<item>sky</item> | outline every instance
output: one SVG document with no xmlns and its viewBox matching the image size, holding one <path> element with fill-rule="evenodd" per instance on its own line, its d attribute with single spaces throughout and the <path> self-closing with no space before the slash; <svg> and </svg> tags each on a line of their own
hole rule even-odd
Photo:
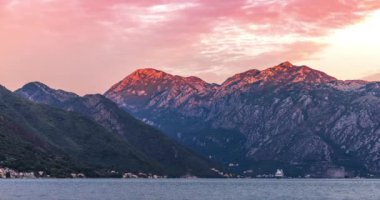
<svg viewBox="0 0 380 200">
<path fill-rule="evenodd" d="M 75 92 L 79 94 L 102 93 L 136 69 L 149 67 L 184 76 L 197 76 L 209 82 L 222 83 L 228 76 L 254 68 L 263 69 L 279 64 L 285 60 L 297 65 L 306 65 L 325 72 L 340 79 L 380 78 L 380 0 L 135 0 L 0 0 L 0 84 L 12 90 L 16 89 L 31 81 L 40 81 L 52 87 Z"/>
</svg>

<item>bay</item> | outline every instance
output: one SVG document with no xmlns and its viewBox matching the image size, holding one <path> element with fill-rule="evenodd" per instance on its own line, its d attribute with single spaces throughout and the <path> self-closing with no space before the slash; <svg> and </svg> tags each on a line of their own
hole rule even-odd
<svg viewBox="0 0 380 200">
<path fill-rule="evenodd" d="M 226 199 L 241 200 L 267 200 L 277 199 L 290 200 L 298 199 L 307 200 L 339 200 L 337 199 L 354 200 L 358 199 L 365 200 L 376 200 L 380 199 L 380 180 L 374 179 L 160 179 L 156 180 L 140 179 L 34 179 L 2 179 L 0 182 L 0 200 L 130 200 L 140 199 L 155 200 L 222 200 Z"/>
</svg>

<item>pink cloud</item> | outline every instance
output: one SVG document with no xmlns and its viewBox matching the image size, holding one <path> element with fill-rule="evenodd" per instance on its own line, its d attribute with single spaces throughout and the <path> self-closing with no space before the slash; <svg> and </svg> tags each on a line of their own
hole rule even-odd
<svg viewBox="0 0 380 200">
<path fill-rule="evenodd" d="M 337 29 L 362 21 L 370 13 L 380 8 L 380 1 L 368 0 L 290 0 L 286 1 L 280 0 L 257 1 L 253 0 L 236 0 L 232 1 L 216 0 L 203 1 L 199 0 L 142 0 L 138 1 L 126 0 L 36 0 L 25 1 L 15 0 L 2 0 L 0 4 L 0 69 L 6 72 L 0 74 L 1 79 L 13 89 L 27 81 L 38 80 L 81 93 L 104 91 L 107 87 L 135 69 L 141 67 L 156 67 L 180 74 L 196 74 L 210 81 L 220 82 L 229 75 L 256 65 L 265 66 L 285 60 L 295 61 L 309 58 L 329 44 L 320 43 L 318 39 Z"/>
</svg>

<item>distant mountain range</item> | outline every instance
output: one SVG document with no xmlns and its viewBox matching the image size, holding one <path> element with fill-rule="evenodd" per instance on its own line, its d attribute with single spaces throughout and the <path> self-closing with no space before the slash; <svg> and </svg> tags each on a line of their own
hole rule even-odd
<svg viewBox="0 0 380 200">
<path fill-rule="evenodd" d="M 42 170 L 55 176 L 65 176 L 72 172 L 83 172 L 90 176 L 121 176 L 115 172 L 149 173 L 174 177 L 188 176 L 209 177 L 220 177 L 223 170 L 246 176 L 256 176 L 272 174 L 280 167 L 288 177 L 329 177 L 380 176 L 380 83 L 363 81 L 342 81 L 306 66 L 295 66 L 287 61 L 278 65 L 261 71 L 254 69 L 232 76 L 220 85 L 208 83 L 196 77 L 184 77 L 172 75 L 152 68 L 137 70 L 112 87 L 103 95 L 98 94 L 81 96 L 66 91 L 53 89 L 39 82 L 31 82 L 13 93 L 4 88 L 0 87 L 0 165 L 20 170 Z"/>
<path fill-rule="evenodd" d="M 380 83 L 361 81 L 342 81 L 306 66 L 295 66 L 287 61 L 278 65 L 262 71 L 252 70 L 233 76 L 220 85 L 208 83 L 196 77 L 184 77 L 172 75 L 155 69 L 142 69 L 134 72 L 108 90 L 104 95 L 115 102 L 122 108 L 139 119 L 156 127 L 183 144 L 208 157 L 223 164 L 236 172 L 254 175 L 273 173 L 276 168 L 283 168 L 288 175 L 295 176 L 329 177 L 346 176 L 365 176 L 380 175 Z"/>
</svg>

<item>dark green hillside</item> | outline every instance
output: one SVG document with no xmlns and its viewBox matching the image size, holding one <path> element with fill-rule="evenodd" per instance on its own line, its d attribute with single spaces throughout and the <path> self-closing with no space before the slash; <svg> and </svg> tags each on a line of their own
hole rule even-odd
<svg viewBox="0 0 380 200">
<path fill-rule="evenodd" d="M 62 176 L 74 170 L 84 170 L 90 175 L 100 175 L 104 170 L 137 171 L 160 173 L 162 171 L 158 166 L 151 162 L 142 154 L 136 151 L 118 135 L 109 133 L 107 130 L 90 120 L 77 114 L 64 111 L 46 106 L 33 103 L 18 97 L 2 87 L 0 91 L 0 153 L 1 165 L 15 168 L 21 170 L 45 170 L 57 175 Z"/>
<path fill-rule="evenodd" d="M 132 146 L 155 163 L 157 163 L 166 175 L 176 177 L 186 175 L 191 175 L 203 177 L 212 177 L 216 174 L 209 169 L 215 166 L 206 159 L 202 158 L 170 139 L 161 132 L 154 128 L 136 119 L 126 112 L 118 107 L 115 103 L 101 95 L 87 95 L 83 97 L 65 91 L 52 89 L 41 83 L 34 82 L 26 85 L 14 93 L 32 101 L 45 104 L 66 110 L 76 112 L 89 118 L 95 121 L 109 131 L 121 137 Z"/>
</svg>

